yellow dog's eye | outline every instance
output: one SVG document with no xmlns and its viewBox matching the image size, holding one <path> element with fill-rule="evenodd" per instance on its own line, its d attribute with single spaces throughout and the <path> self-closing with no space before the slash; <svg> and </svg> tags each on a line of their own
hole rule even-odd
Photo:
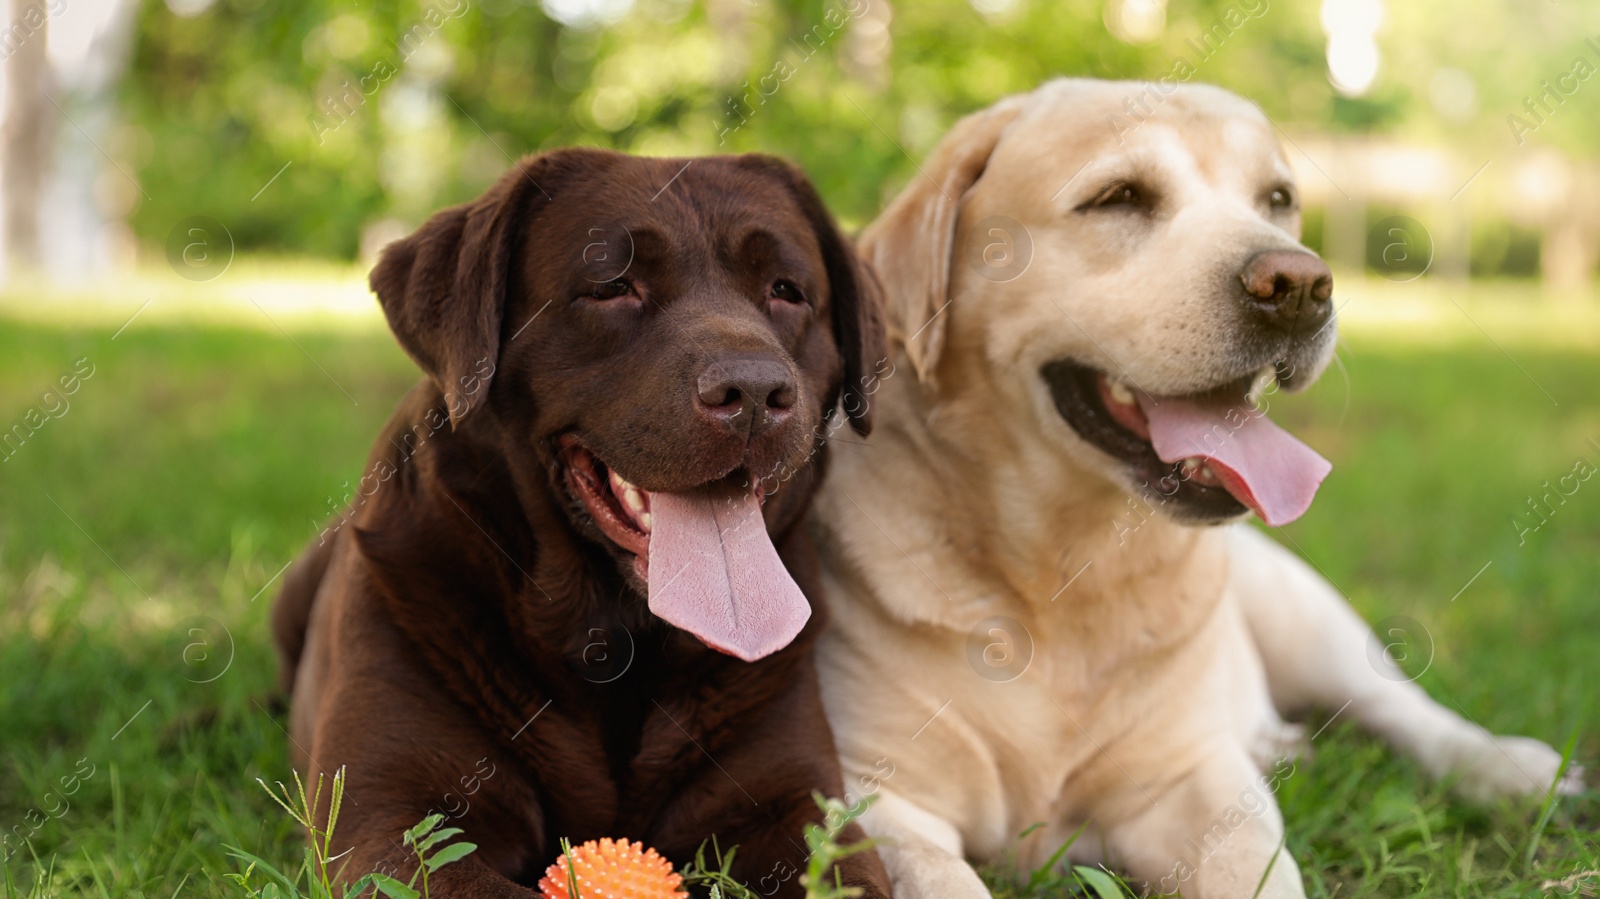
<svg viewBox="0 0 1600 899">
<path fill-rule="evenodd" d="M 1269 202 L 1272 207 L 1276 209 L 1286 209 L 1294 206 L 1294 200 L 1293 195 L 1290 189 L 1286 187 L 1279 187 L 1272 190 L 1269 196 Z"/>
<path fill-rule="evenodd" d="M 1077 207 L 1078 211 L 1093 210 L 1141 210 L 1150 205 L 1150 198 L 1144 187 L 1124 181 L 1118 181 L 1102 190 L 1089 202 Z"/>
<path fill-rule="evenodd" d="M 1137 185 L 1126 183 L 1116 183 L 1102 191 L 1088 206 L 1096 208 L 1103 208 L 1124 206 L 1129 207 L 1137 207 L 1147 205 L 1146 198 L 1143 191 Z"/>
</svg>

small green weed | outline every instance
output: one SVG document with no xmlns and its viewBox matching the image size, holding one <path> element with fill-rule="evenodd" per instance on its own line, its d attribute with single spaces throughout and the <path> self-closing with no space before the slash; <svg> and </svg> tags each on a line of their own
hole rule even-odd
<svg viewBox="0 0 1600 899">
<path fill-rule="evenodd" d="M 877 842 L 870 839 L 843 845 L 838 842 L 844 829 L 863 814 L 875 797 L 869 797 L 851 807 L 841 800 L 825 798 L 821 793 L 813 793 L 813 798 L 824 814 L 824 823 L 807 825 L 803 836 L 810 850 L 806 870 L 801 875 L 801 883 L 806 889 L 806 899 L 851 899 L 861 893 L 860 888 L 843 886 L 835 862 L 870 848 Z M 685 886 L 709 885 L 711 899 L 765 899 L 762 895 L 733 878 L 729 872 L 738 847 L 732 848 L 724 855 L 714 838 L 701 845 L 694 860 L 681 870 Z M 708 863 L 705 853 L 710 846 L 716 864 Z M 832 867 L 833 875 L 831 883 L 827 873 Z"/>
<path fill-rule="evenodd" d="M 462 833 L 461 828 L 439 828 L 444 816 L 434 813 L 404 833 L 403 844 L 414 852 L 418 866 L 409 881 L 403 883 L 388 874 L 370 872 L 351 882 L 342 882 L 343 866 L 332 867 L 344 853 L 333 854 L 333 837 L 344 792 L 345 775 L 342 767 L 332 779 L 326 827 L 316 824 L 323 787 L 323 776 L 319 773 L 314 791 L 309 794 L 296 771 L 293 792 L 280 781 L 276 791 L 258 779 L 265 791 L 306 831 L 308 842 L 300 868 L 290 876 L 268 862 L 238 847 L 229 847 L 230 854 L 248 864 L 244 872 L 225 875 L 251 899 L 355 899 L 370 889 L 391 899 L 429 899 L 428 876 L 441 867 L 469 855 L 477 846 L 467 842 L 448 843 L 451 838 Z M 252 887 L 252 876 L 259 869 L 266 881 L 258 888 Z M 420 894 L 415 887 L 420 876 L 422 883 Z"/>
</svg>

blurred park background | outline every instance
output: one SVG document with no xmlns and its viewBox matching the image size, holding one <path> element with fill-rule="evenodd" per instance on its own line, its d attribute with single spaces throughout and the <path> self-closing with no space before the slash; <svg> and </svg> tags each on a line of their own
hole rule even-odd
<svg viewBox="0 0 1600 899">
<path fill-rule="evenodd" d="M 1367 226 L 1397 211 L 1424 220 L 1438 246 L 1441 276 L 1539 278 L 1556 290 L 1581 292 L 1592 280 L 1600 247 L 1600 121 L 1590 80 L 1600 63 L 1600 8 L 1578 2 L 1384 2 L 1380 0 L 1107 0 L 1092 2 L 826 0 L 822 2 L 636 0 L 180 0 L 16 0 L 0 51 L 6 53 L 5 243 L 8 270 L 77 281 L 162 262 L 175 225 L 201 215 L 222 224 L 241 253 L 338 261 L 361 259 L 435 209 L 477 195 L 515 156 L 553 146 L 587 143 L 658 156 L 762 149 L 801 161 L 846 222 L 865 223 L 957 116 L 1059 74 L 1211 81 L 1254 98 L 1291 139 L 1309 202 L 1308 239 L 1346 266 L 1385 261 Z"/>
<path fill-rule="evenodd" d="M 363 280 L 375 252 L 438 208 L 474 197 L 521 154 L 587 143 L 651 155 L 767 151 L 801 162 L 848 226 L 867 224 L 957 117 L 1055 75 L 1212 81 L 1256 100 L 1277 125 L 1306 200 L 1306 240 L 1334 264 L 1342 333 L 1339 362 L 1307 395 L 1284 399 L 1274 414 L 1336 463 L 1312 513 L 1278 534 L 1345 591 L 1431 693 L 1495 731 L 1535 734 L 1596 765 L 1600 546 L 1600 436 L 1600 4 L 1563 0 L 807 0 L 10 0 L 0 46 L 0 726 L 0 896 L 236 896 L 227 844 L 286 860 L 297 854 L 295 833 L 253 782 L 288 777 L 287 737 L 270 699 L 274 668 L 265 621 L 282 569 L 348 497 L 374 435 L 417 372 L 390 339 Z M 1312 897 L 1592 895 L 1600 867 L 1595 794 L 1533 812 L 1463 807 L 1403 761 L 1336 720 L 1281 797 Z"/>
</svg>

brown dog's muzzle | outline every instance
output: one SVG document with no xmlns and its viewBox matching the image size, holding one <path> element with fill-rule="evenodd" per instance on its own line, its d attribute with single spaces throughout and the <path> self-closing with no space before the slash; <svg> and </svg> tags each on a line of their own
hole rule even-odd
<svg viewBox="0 0 1600 899">
<path fill-rule="evenodd" d="M 790 366 L 775 358 L 740 355 L 712 360 L 697 377 L 696 415 L 713 428 L 750 440 L 792 419 L 797 393 L 797 380 Z"/>
</svg>

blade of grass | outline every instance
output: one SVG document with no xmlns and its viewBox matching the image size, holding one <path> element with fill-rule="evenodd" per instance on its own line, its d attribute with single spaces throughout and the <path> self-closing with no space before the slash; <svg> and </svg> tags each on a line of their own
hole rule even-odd
<svg viewBox="0 0 1600 899">
<path fill-rule="evenodd" d="M 1111 876 L 1102 870 L 1084 865 L 1074 866 L 1073 872 L 1083 884 L 1092 890 L 1101 899 L 1126 899 L 1127 895 Z"/>
<path fill-rule="evenodd" d="M 1278 860 L 1284 852 L 1287 838 L 1287 828 L 1284 833 L 1271 859 L 1265 869 L 1255 890 L 1252 895 L 1252 899 L 1258 899 L 1267 882 L 1270 875 Z"/>
<path fill-rule="evenodd" d="M 1085 831 L 1088 825 L 1086 820 L 1053 854 L 1044 864 L 1031 873 L 1028 888 L 1032 892 L 1036 892 L 1041 888 L 1070 848 Z M 1023 832 L 1019 838 L 1025 837 L 1043 824 L 1032 826 Z"/>
<path fill-rule="evenodd" d="M 1531 833 L 1524 860 L 1524 872 L 1531 875 L 1536 853 L 1547 826 L 1558 804 L 1559 798 L 1558 788 L 1571 764 L 1579 737 L 1579 731 L 1575 727 L 1563 750 L 1561 764 L 1551 784 Z"/>
</svg>

